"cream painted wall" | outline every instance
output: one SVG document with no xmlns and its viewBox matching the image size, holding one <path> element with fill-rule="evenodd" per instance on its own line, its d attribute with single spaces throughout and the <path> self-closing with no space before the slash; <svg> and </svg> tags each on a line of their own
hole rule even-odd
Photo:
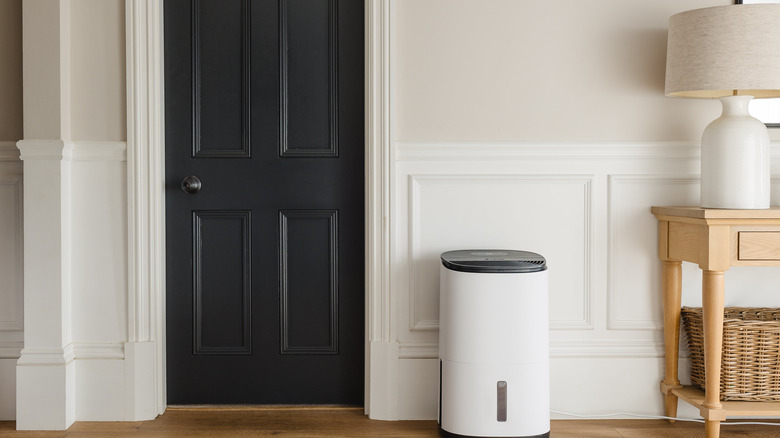
<svg viewBox="0 0 780 438">
<path fill-rule="evenodd" d="M 22 29 L 21 22 L 22 0 L 2 0 L 0 4 L 0 141 L 15 141 L 21 139 L 23 127 L 22 122 Z"/>
<path fill-rule="evenodd" d="M 70 0 L 71 28 L 71 135 L 73 140 L 125 141 L 126 137 L 125 46 L 125 0 Z"/>
<path fill-rule="evenodd" d="M 578 0 L 519 1 L 514 0 L 396 0 L 395 7 L 393 82 L 394 92 L 395 138 L 399 141 L 587 141 L 614 140 L 694 140 L 699 138 L 704 127 L 720 113 L 719 102 L 668 98 L 663 95 L 668 18 L 675 13 L 690 9 L 732 3 L 724 0 L 594 0 L 585 2 Z"/>
</svg>

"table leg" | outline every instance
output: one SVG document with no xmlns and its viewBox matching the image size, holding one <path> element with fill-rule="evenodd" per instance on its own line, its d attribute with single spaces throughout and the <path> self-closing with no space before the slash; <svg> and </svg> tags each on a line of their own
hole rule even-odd
<svg viewBox="0 0 780 438">
<path fill-rule="evenodd" d="M 705 423 L 705 438 L 719 438 L 720 426 L 720 421 L 711 421 L 707 420 Z"/>
<path fill-rule="evenodd" d="M 722 405 L 720 401 L 720 382 L 722 351 L 724 308 L 724 272 L 703 270 L 703 278 L 702 293 L 704 337 L 705 383 L 705 397 L 703 406 L 710 409 L 721 409 Z M 720 425 L 719 421 L 708 421 L 705 424 L 706 438 L 718 438 Z"/>
<path fill-rule="evenodd" d="M 681 303 L 681 262 L 664 260 L 662 268 L 662 283 L 664 327 L 665 362 L 665 376 L 663 381 L 665 388 L 665 416 L 670 417 L 677 417 L 678 397 L 670 392 L 667 388 L 680 386 L 678 375 L 678 362 L 680 327 Z"/>
</svg>

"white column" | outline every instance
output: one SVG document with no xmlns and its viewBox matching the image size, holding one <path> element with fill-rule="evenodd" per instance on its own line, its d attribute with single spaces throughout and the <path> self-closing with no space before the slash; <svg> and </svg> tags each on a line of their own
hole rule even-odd
<svg viewBox="0 0 780 438">
<path fill-rule="evenodd" d="M 70 129 L 69 0 L 26 0 L 23 4 L 23 57 L 24 139 L 18 143 L 23 163 L 25 183 L 24 194 L 24 347 L 17 365 L 17 429 L 66 429 L 75 419 L 75 368 L 71 332 L 71 288 L 70 279 L 71 231 L 71 158 Z"/>
</svg>

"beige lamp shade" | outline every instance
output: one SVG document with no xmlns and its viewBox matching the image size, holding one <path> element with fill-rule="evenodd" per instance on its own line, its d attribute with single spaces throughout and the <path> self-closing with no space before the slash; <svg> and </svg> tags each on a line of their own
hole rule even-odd
<svg viewBox="0 0 780 438">
<path fill-rule="evenodd" d="M 780 97 L 780 4 L 754 4 L 750 5 L 728 5 L 687 11 L 670 17 L 669 24 L 665 93 L 669 96 L 704 98 L 716 98 L 734 95 L 748 95 L 758 98 Z"/>
</svg>

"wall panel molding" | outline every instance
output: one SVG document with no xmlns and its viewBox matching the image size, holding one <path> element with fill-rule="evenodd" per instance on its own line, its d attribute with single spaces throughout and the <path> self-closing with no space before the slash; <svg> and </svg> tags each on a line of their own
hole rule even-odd
<svg viewBox="0 0 780 438">
<path fill-rule="evenodd" d="M 422 200 L 421 191 L 425 186 L 438 185 L 485 184 L 490 186 L 511 185 L 521 184 L 536 192 L 542 191 L 545 185 L 572 185 L 572 190 L 581 191 L 583 203 L 581 207 L 583 215 L 580 219 L 583 232 L 581 244 L 584 252 L 581 256 L 583 277 L 580 307 L 580 317 L 569 320 L 550 320 L 550 327 L 556 330 L 593 330 L 592 300 L 592 260 L 594 253 L 592 242 L 594 233 L 592 217 L 593 211 L 592 201 L 593 175 L 567 174 L 419 174 L 408 175 L 408 257 L 407 264 L 410 270 L 409 279 L 409 332 L 437 331 L 439 326 L 438 319 L 426 318 L 424 314 L 423 294 L 425 289 L 421 286 L 422 269 L 419 262 L 423 259 L 421 243 L 422 225 L 421 220 Z M 458 217 L 451 220 L 457 221 Z"/>
<path fill-rule="evenodd" d="M 676 194 L 680 192 L 680 186 L 698 186 L 699 182 L 698 176 L 684 175 L 647 175 L 613 174 L 608 176 L 608 225 L 607 306 L 607 328 L 611 330 L 663 330 L 663 323 L 659 313 L 659 318 L 645 319 L 632 318 L 621 315 L 619 303 L 623 299 L 631 299 L 631 292 L 637 290 L 641 291 L 648 288 L 638 284 L 631 288 L 618 289 L 617 277 L 618 273 L 617 263 L 621 259 L 618 245 L 625 242 L 617 233 L 617 225 L 621 218 L 618 214 L 617 208 L 631 199 L 621 199 L 621 189 L 643 186 L 668 186 L 667 192 Z M 657 256 L 654 252 L 648 255 L 652 261 L 657 260 Z M 656 222 L 650 215 L 648 206 L 646 219 Z M 656 304 L 660 307 L 660 298 Z M 635 302 L 631 307 L 636 307 Z"/>
<path fill-rule="evenodd" d="M 663 341 L 631 340 L 595 340 L 550 341 L 550 356 L 554 358 L 664 358 L 664 348 Z M 405 342 L 399 344 L 399 359 L 439 359 L 438 343 Z M 687 357 L 684 353 L 680 357 Z"/>
<path fill-rule="evenodd" d="M 396 142 L 396 159 L 400 161 L 423 161 L 492 160 L 545 160 L 568 159 L 605 160 L 638 159 L 649 159 L 666 161 L 673 160 L 698 160 L 700 156 L 700 147 L 698 142 L 689 142 L 668 141 L 664 142 L 507 142 L 500 143 L 460 142 Z M 780 143 L 773 145 L 775 153 L 780 157 Z"/>
<path fill-rule="evenodd" d="M 20 176 L 4 177 L 0 174 L 0 199 L 10 199 L 10 205 L 2 205 L 0 209 L 0 225 L 8 225 L 10 229 L 0 230 L 0 238 L 9 239 L 3 247 L 3 252 L 0 256 L 5 262 L 0 268 L 0 273 L 4 269 L 9 269 L 3 273 L 4 280 L 0 291 L 5 290 L 6 293 L 0 294 L 0 302 L 4 310 L 0 313 L 0 331 L 20 331 L 24 330 L 23 313 L 23 303 L 24 299 L 23 276 L 24 272 L 23 267 L 24 258 L 23 245 L 23 204 L 22 181 Z M 11 313 L 11 318 L 3 318 L 3 313 Z"/>
</svg>

